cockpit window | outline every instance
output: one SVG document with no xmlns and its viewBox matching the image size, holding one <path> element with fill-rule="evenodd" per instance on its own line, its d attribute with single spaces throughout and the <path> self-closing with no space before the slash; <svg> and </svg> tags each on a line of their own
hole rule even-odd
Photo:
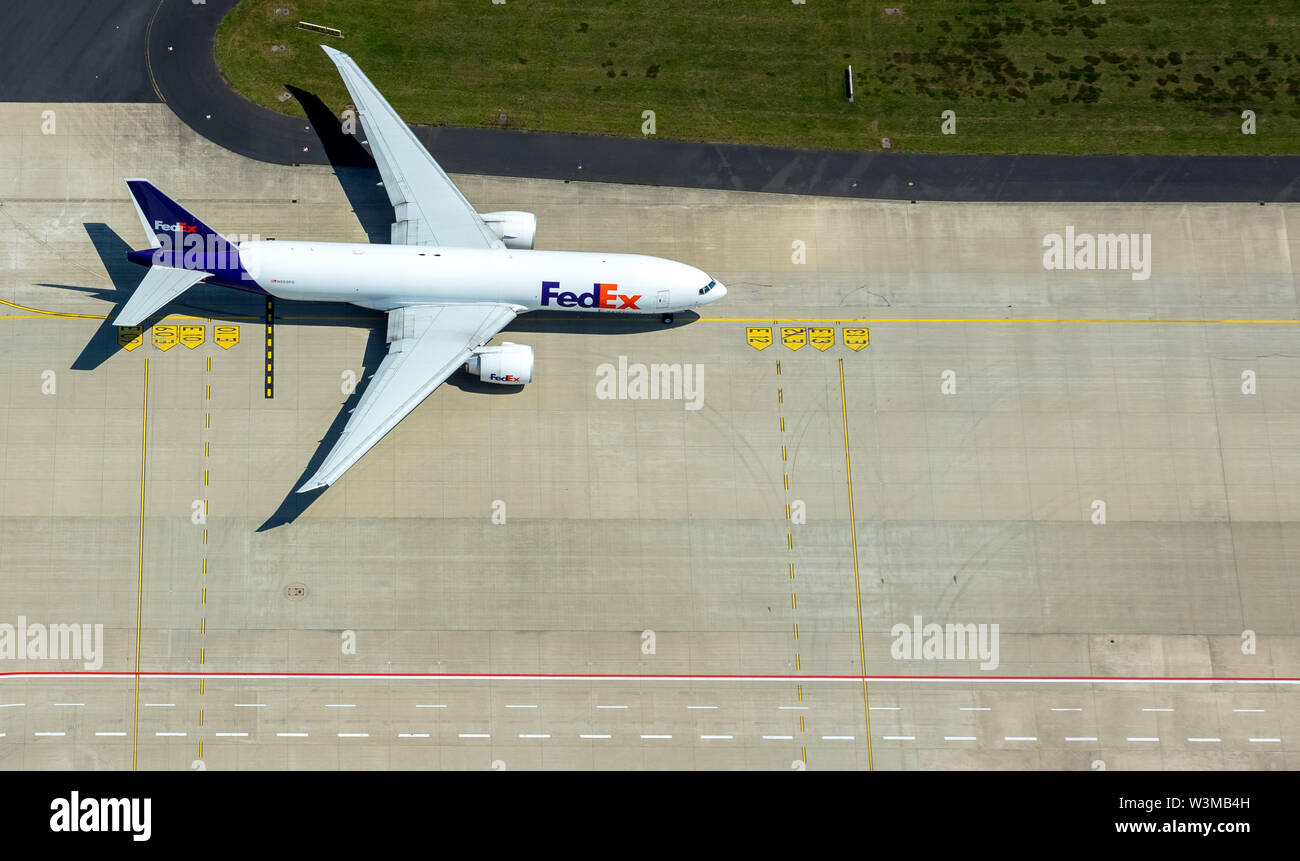
<svg viewBox="0 0 1300 861">
<path fill-rule="evenodd" d="M 704 295 L 708 293 L 716 285 L 716 281 L 712 280 L 709 283 L 709 284 L 699 289 L 699 295 Z"/>
</svg>

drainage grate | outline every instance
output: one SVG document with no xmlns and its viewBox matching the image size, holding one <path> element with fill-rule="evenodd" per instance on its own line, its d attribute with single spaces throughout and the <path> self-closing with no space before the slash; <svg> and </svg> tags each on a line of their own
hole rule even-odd
<svg viewBox="0 0 1300 861">
<path fill-rule="evenodd" d="M 288 600 L 295 601 L 299 601 L 305 599 L 308 594 L 308 589 L 306 585 L 301 583 L 289 584 L 285 589 L 285 595 Z"/>
</svg>

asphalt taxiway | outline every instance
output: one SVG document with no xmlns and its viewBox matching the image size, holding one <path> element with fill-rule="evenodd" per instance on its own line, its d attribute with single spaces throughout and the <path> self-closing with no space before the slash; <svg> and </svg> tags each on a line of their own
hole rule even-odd
<svg viewBox="0 0 1300 861">
<path fill-rule="evenodd" d="M 1300 196 L 1300 156 L 1157 156 L 951 155 L 877 150 L 878 141 L 863 141 L 863 151 L 853 152 L 446 126 L 417 126 L 414 130 L 447 171 L 517 177 L 918 201 L 1295 202 Z M 0 31 L 0 101 L 60 102 L 97 101 L 140 102 L 164 101 L 190 128 L 227 149 L 255 159 L 283 164 L 328 164 L 334 159 L 311 122 L 262 108 L 230 89 L 216 64 L 214 43 L 218 25 L 238 0 L 208 0 L 200 5 L 185 0 L 9 0 L 3 12 L 8 26 Z M 310 113 L 319 103 L 289 80 L 285 87 Z M 331 127 L 342 105 L 324 106 Z"/>
<path fill-rule="evenodd" d="M 144 242 L 120 177 L 146 176 L 222 232 L 363 242 L 387 216 L 363 174 L 351 175 L 349 195 L 328 167 L 259 164 L 210 144 L 160 105 L 56 105 L 57 134 L 42 135 L 42 104 L 0 105 L 0 492 L 0 619 L 104 624 L 105 650 L 99 675 L 0 676 L 0 768 L 337 768 L 1096 768 L 1295 768 L 1297 756 L 1299 432 L 1296 271 L 1300 210 L 1288 205 L 1055 205 L 906 203 L 471 176 L 456 179 L 477 207 L 536 211 L 539 247 L 645 252 L 697 264 L 729 285 L 726 302 L 674 325 L 526 315 L 498 337 L 534 346 L 536 381 L 518 392 L 489 392 L 459 377 L 445 384 L 337 484 L 304 507 L 290 495 L 383 340 L 376 316 L 361 311 L 277 303 L 273 340 L 274 398 L 265 397 L 266 332 L 260 303 L 225 291 L 199 291 L 125 347 L 105 321 L 140 276 L 118 253 Z M 1043 236 L 1065 231 L 1151 234 L 1151 273 L 1044 269 Z M 702 409 L 680 400 L 600 399 L 600 365 L 620 361 L 702 367 Z M 898 659 L 894 626 L 924 623 L 999 626 L 997 667 L 954 657 Z M 81 661 L 4 660 L 0 672 L 77 672 Z M 181 342 L 182 326 L 202 327 L 203 342 Z"/>
</svg>

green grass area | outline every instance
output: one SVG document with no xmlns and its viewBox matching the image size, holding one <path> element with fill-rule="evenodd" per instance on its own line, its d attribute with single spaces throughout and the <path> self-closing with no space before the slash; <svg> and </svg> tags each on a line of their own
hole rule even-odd
<svg viewBox="0 0 1300 861">
<path fill-rule="evenodd" d="M 512 128 L 640 136 L 643 110 L 654 110 L 659 138 L 878 151 L 885 136 L 900 150 L 942 152 L 1275 154 L 1300 152 L 1300 3 L 1295 0 L 1232 0 L 1224 5 L 1165 0 L 930 0 L 871 2 L 760 0 L 508 0 L 503 4 L 476 0 L 244 0 L 221 25 L 216 52 L 223 73 L 239 92 L 278 111 L 301 114 L 296 100 L 279 101 L 287 83 L 315 93 L 337 111 L 349 102 L 338 73 L 317 45 L 327 42 L 351 54 L 406 120 L 413 123 L 489 126 L 504 112 Z M 295 28 L 300 19 L 339 28 L 342 40 Z M 850 62 L 855 70 L 856 102 L 843 98 L 843 71 Z M 1256 111 L 1258 134 L 1241 134 L 1242 110 Z M 941 134 L 941 113 L 955 111 L 957 135 Z"/>
</svg>

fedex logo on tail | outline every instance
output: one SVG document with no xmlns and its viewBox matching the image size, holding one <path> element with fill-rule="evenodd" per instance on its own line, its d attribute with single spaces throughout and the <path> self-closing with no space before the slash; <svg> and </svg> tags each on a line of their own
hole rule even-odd
<svg viewBox="0 0 1300 861">
<path fill-rule="evenodd" d="M 168 232 L 193 233 L 197 233 L 197 226 L 183 221 L 179 221 L 175 224 L 166 224 L 158 220 L 154 220 L 154 230 Z"/>
<path fill-rule="evenodd" d="M 618 284 L 594 283 L 592 291 L 580 294 L 569 291 L 560 291 L 559 281 L 542 281 L 541 306 L 549 306 L 553 304 L 559 307 L 570 308 L 577 307 L 581 308 L 623 310 L 640 310 L 637 302 L 641 299 L 641 295 L 630 295 L 617 293 Z"/>
</svg>

